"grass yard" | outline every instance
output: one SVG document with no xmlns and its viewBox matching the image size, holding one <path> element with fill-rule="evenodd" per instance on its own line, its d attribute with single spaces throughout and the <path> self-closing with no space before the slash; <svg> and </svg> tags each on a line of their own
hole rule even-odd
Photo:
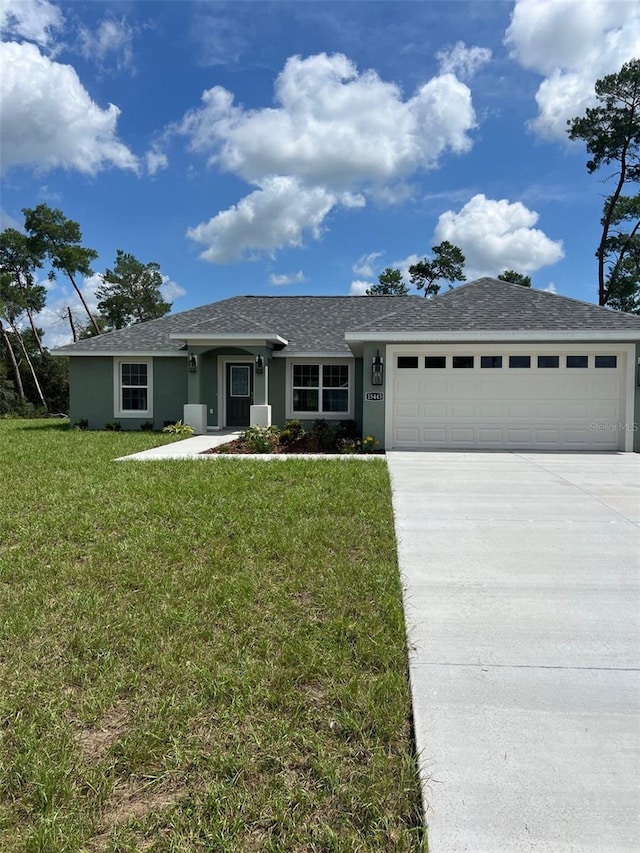
<svg viewBox="0 0 640 853">
<path fill-rule="evenodd" d="M 290 460 L 279 462 L 224 460 L 113 463 L 112 458 L 168 441 L 166 436 L 141 433 L 94 433 L 65 430 L 58 422 L 0 420 L 0 849 L 5 853 L 124 853 L 130 851 L 197 853 L 423 851 L 426 847 L 411 730 L 404 629 L 387 471 L 384 462 Z"/>
</svg>

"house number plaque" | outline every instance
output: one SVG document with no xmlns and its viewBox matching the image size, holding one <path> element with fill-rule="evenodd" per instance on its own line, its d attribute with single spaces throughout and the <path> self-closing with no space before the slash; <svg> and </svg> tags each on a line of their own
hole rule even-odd
<svg viewBox="0 0 640 853">
<path fill-rule="evenodd" d="M 365 395 L 365 401 L 384 401 L 384 392 L 366 392 Z"/>
</svg>

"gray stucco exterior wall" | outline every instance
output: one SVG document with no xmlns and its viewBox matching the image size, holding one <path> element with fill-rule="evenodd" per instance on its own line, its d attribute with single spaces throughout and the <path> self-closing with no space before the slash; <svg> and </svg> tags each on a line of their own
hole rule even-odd
<svg viewBox="0 0 640 853">
<path fill-rule="evenodd" d="M 269 401 L 272 407 L 272 423 L 279 426 L 284 425 L 286 418 L 286 360 L 283 358 L 273 358 L 268 362 L 269 376 Z"/>
<path fill-rule="evenodd" d="M 155 429 L 161 429 L 165 422 L 175 422 L 183 417 L 183 408 L 187 393 L 187 380 L 188 374 L 186 361 L 185 357 L 163 357 L 153 359 L 154 379 L 154 399 L 153 420 Z M 147 419 L 128 419 L 122 419 L 123 428 L 137 428 Z M 125 426 L 124 420 L 131 421 L 140 421 L 136 426 Z"/>
<path fill-rule="evenodd" d="M 380 447 L 384 447 L 385 439 L 385 430 L 386 384 L 388 380 L 389 370 L 385 355 L 385 344 L 365 343 L 363 350 L 363 358 L 361 363 L 362 379 L 362 388 L 359 396 L 362 401 L 362 437 L 372 436 L 380 443 Z M 378 350 L 384 362 L 384 386 L 372 386 L 371 381 L 371 366 Z M 378 401 L 368 401 L 364 399 L 368 392 L 381 392 L 385 395 L 385 399 Z"/>
<path fill-rule="evenodd" d="M 187 376 L 186 361 L 184 357 L 157 357 L 153 359 L 153 417 L 127 417 L 117 416 L 114 411 L 114 359 L 110 357 L 72 357 L 70 361 L 70 421 L 72 425 L 81 420 L 86 420 L 90 429 L 104 429 L 107 423 L 119 421 L 123 430 L 139 429 L 143 423 L 153 419 L 154 429 L 161 429 L 165 422 L 174 422 L 183 417 L 183 407 L 187 393 Z M 131 361 L 136 361 L 133 355 Z"/>
<path fill-rule="evenodd" d="M 94 357 L 74 357 L 69 359 L 70 413 L 71 426 L 81 420 L 86 420 L 90 429 L 104 429 L 106 423 L 114 420 L 113 401 L 114 397 L 113 384 L 113 359 L 109 357 L 98 358 Z"/>
</svg>

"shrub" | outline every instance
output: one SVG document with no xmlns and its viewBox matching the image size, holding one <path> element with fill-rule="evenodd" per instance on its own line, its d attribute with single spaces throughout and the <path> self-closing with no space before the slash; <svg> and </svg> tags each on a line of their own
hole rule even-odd
<svg viewBox="0 0 640 853">
<path fill-rule="evenodd" d="M 250 453 L 272 453 L 277 445 L 279 436 L 279 430 L 277 426 L 260 426 L 256 425 L 250 427 L 242 433 L 240 439 L 246 451 Z"/>
<path fill-rule="evenodd" d="M 118 421 L 113 421 L 105 423 L 105 430 L 110 431 L 121 431 L 121 423 Z"/>
<path fill-rule="evenodd" d="M 289 445 L 305 436 L 305 431 L 300 420 L 295 419 L 286 422 L 284 426 L 280 431 L 278 437 L 279 444 Z"/>
<path fill-rule="evenodd" d="M 73 422 L 72 429 L 85 431 L 89 429 L 88 419 L 83 418 Z"/>
<path fill-rule="evenodd" d="M 338 427 L 323 419 L 316 419 L 310 434 L 310 449 L 314 449 L 326 451 L 334 450 L 338 450 L 339 432 Z"/>
<path fill-rule="evenodd" d="M 293 419 L 286 422 L 283 430 L 286 430 L 292 436 L 292 440 L 295 440 L 303 436 L 305 432 L 302 422 L 298 419 Z"/>
<path fill-rule="evenodd" d="M 360 438 L 358 426 L 355 420 L 350 419 L 348 420 L 341 420 L 338 424 L 338 431 L 341 438 L 354 440 Z"/>
<path fill-rule="evenodd" d="M 369 435 L 363 438 L 361 443 L 362 453 L 369 454 L 374 453 L 376 449 L 380 446 L 380 442 L 373 436 Z"/>
<path fill-rule="evenodd" d="M 140 426 L 140 430 L 145 432 L 149 431 L 149 432 L 154 430 L 154 425 L 152 421 L 144 421 Z"/>
<path fill-rule="evenodd" d="M 195 429 L 191 425 L 183 423 L 183 420 L 179 420 L 174 423 L 169 423 L 164 426 L 162 432 L 178 436 L 189 437 L 195 433 Z"/>
</svg>

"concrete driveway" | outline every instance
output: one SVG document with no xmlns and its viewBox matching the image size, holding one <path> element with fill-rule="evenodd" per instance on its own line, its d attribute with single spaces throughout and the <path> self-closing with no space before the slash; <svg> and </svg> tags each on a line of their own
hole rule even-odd
<svg viewBox="0 0 640 853">
<path fill-rule="evenodd" d="M 640 456 L 629 454 L 388 452 L 410 651 L 410 673 L 431 853 L 591 852 L 637 851 L 640 837 L 640 685 Z"/>
</svg>

